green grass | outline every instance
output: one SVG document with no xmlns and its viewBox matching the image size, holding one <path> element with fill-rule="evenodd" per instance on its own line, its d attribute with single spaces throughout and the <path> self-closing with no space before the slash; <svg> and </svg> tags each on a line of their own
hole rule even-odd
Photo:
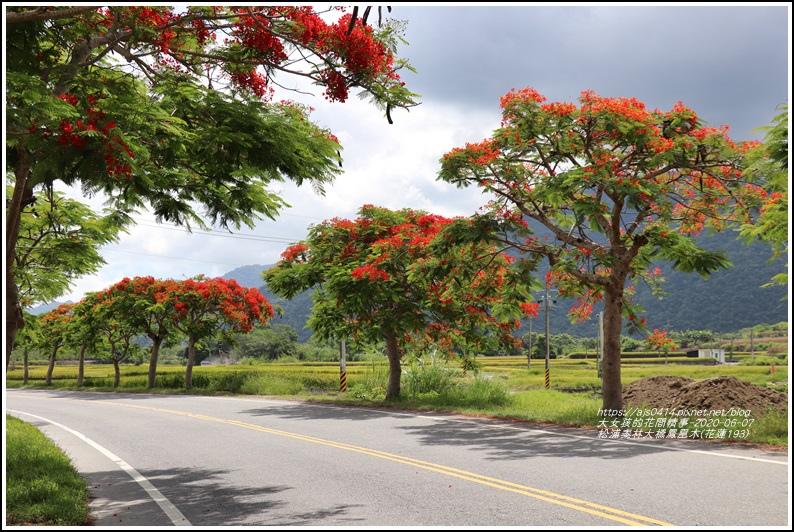
<svg viewBox="0 0 794 532">
<path fill-rule="evenodd" d="M 88 491 L 84 480 L 76 471 L 69 460 L 59 448 L 34 427 L 6 414 L 6 525 L 39 525 L 78 526 L 91 524 L 88 503 Z"/>
</svg>

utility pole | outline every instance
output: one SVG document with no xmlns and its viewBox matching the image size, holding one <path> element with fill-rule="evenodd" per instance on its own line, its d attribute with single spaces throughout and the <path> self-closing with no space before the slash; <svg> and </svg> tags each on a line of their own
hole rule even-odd
<svg viewBox="0 0 794 532">
<path fill-rule="evenodd" d="M 531 359 L 533 343 L 532 332 L 532 324 L 533 320 L 531 316 L 530 315 L 529 322 L 529 350 L 527 356 L 527 368 L 530 369 L 531 365 Z"/>
<path fill-rule="evenodd" d="M 545 334 L 546 342 L 545 365 L 545 388 L 550 389 L 550 375 L 549 366 L 550 350 L 549 339 L 550 333 L 549 310 L 550 303 L 549 300 L 549 284 L 547 281 L 544 301 L 545 311 Z"/>
<path fill-rule="evenodd" d="M 754 331 L 751 327 L 750 332 L 750 342 L 751 356 L 751 360 L 754 360 Z"/>
</svg>

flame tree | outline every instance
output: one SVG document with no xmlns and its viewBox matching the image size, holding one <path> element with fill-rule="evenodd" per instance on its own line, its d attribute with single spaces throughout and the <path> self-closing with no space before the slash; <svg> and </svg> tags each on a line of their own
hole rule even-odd
<svg viewBox="0 0 794 532">
<path fill-rule="evenodd" d="M 578 295 L 580 301 L 571 311 L 576 319 L 588 318 L 594 302 L 604 300 L 604 343 L 603 408 L 620 411 L 622 402 L 620 336 L 625 315 L 631 324 L 643 327 L 630 300 L 631 284 L 642 281 L 658 283 L 660 271 L 648 269 L 653 259 L 671 260 L 675 269 L 707 275 L 730 264 L 723 252 L 710 252 L 699 247 L 693 237 L 707 226 L 719 230 L 733 224 L 746 222 L 753 208 L 762 200 L 763 190 L 742 174 L 744 152 L 758 143 L 735 144 L 727 134 L 728 127 L 705 127 L 695 112 L 679 101 L 670 111 L 648 110 L 638 99 L 602 97 L 589 90 L 582 93 L 577 103 L 547 101 L 536 90 L 529 88 L 511 91 L 501 98 L 502 122 L 491 138 L 449 151 L 441 160 L 439 179 L 462 187 L 477 186 L 495 197 L 481 223 L 496 238 L 525 254 L 546 257 L 550 268 L 546 281 L 557 285 L 561 295 Z M 541 238 L 528 228 L 530 218 L 551 233 L 551 239 Z"/>
<path fill-rule="evenodd" d="M 117 308 L 137 330 L 148 337 L 152 342 L 149 364 L 148 379 L 148 388 L 154 388 L 156 383 L 156 372 L 160 348 L 168 339 L 172 337 L 173 309 L 166 304 L 166 295 L 168 287 L 173 281 L 165 281 L 149 276 L 142 276 L 131 278 L 126 278 L 99 293 L 103 301 L 107 299 L 113 299 Z"/>
<path fill-rule="evenodd" d="M 49 361 L 45 381 L 45 385 L 49 386 L 52 382 L 52 376 L 54 369 L 58 350 L 66 344 L 68 340 L 72 324 L 74 304 L 68 303 L 64 303 L 46 313 L 40 317 L 39 322 L 39 336 L 38 334 L 39 345 L 42 350 L 49 350 Z"/>
<path fill-rule="evenodd" d="M 120 363 L 126 358 L 133 340 L 139 333 L 133 322 L 129 320 L 122 311 L 123 302 L 97 294 L 96 298 L 89 297 L 83 300 L 92 307 L 92 313 L 81 316 L 86 326 L 92 327 L 107 347 L 107 352 L 102 358 L 110 359 L 114 367 L 114 376 L 113 387 L 118 388 L 120 381 Z"/>
<path fill-rule="evenodd" d="M 70 324 L 67 342 L 78 349 L 78 368 L 77 387 L 83 387 L 85 369 L 85 356 L 86 352 L 97 354 L 103 341 L 102 332 L 104 316 L 102 316 L 99 293 L 88 293 L 82 300 L 75 305 L 72 311 L 73 318 Z"/>
<path fill-rule="evenodd" d="M 521 325 L 517 318 L 523 313 L 537 314 L 537 305 L 529 302 L 525 284 L 517 281 L 526 278 L 511 267 L 511 257 L 495 252 L 489 243 L 472 243 L 458 245 L 438 244 L 436 236 L 452 219 L 409 209 L 394 211 L 365 204 L 354 221 L 336 218 L 310 228 L 308 238 L 285 250 L 280 261 L 262 274 L 269 289 L 283 297 L 289 298 L 315 287 L 314 303 L 308 324 L 320 338 L 340 340 L 348 338 L 363 344 L 385 341 L 389 370 L 386 400 L 397 399 L 400 393 L 400 362 L 407 346 L 433 345 L 445 352 L 466 356 L 491 346 L 515 346 L 516 340 L 511 333 Z"/>
<path fill-rule="evenodd" d="M 163 302 L 172 314 L 171 327 L 187 336 L 188 344 L 188 358 L 185 382 L 186 389 L 192 388 L 192 369 L 194 365 L 196 344 L 202 340 L 220 335 L 231 341 L 231 333 L 247 333 L 258 323 L 263 323 L 274 316 L 274 312 L 267 300 L 257 289 L 242 287 L 234 280 L 198 277 L 181 281 L 163 281 Z"/>
<path fill-rule="evenodd" d="M 328 101 L 345 102 L 351 89 L 359 89 L 390 116 L 391 110 L 416 105 L 415 96 L 404 85 L 397 71 L 410 65 L 395 56 L 403 28 L 399 21 L 369 18 L 370 11 L 347 13 L 335 8 L 322 13 L 309 6 L 193 6 L 181 8 L 124 6 L 13 6 L 5 8 L 6 67 L 6 173 L 14 178 L 14 190 L 6 214 L 6 351 L 12 350 L 17 329 L 24 325 L 14 271 L 21 215 L 39 189 L 51 189 L 56 182 L 81 188 L 87 196 L 104 192 L 121 212 L 129 212 L 148 204 L 159 220 L 204 226 L 204 218 L 223 227 L 251 225 L 262 216 L 274 217 L 285 202 L 267 187 L 271 182 L 289 179 L 299 184 L 311 183 L 318 192 L 338 174 L 341 148 L 332 133 L 308 120 L 310 108 L 297 103 L 271 101 L 279 76 L 300 76 L 318 85 Z"/>
</svg>

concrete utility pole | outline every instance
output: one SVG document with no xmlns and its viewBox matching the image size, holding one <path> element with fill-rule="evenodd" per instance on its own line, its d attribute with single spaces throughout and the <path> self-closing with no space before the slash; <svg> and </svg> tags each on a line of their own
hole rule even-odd
<svg viewBox="0 0 794 532">
<path fill-rule="evenodd" d="M 533 320 L 531 316 L 529 319 L 529 350 L 527 356 L 527 368 L 530 369 L 531 365 L 531 359 L 533 343 L 532 334 L 532 324 Z"/>
<path fill-rule="evenodd" d="M 545 334 L 546 342 L 545 365 L 545 388 L 550 389 L 550 374 L 549 367 L 550 349 L 549 340 L 550 332 L 549 309 L 550 305 L 549 296 L 549 285 L 547 281 L 544 301 L 545 311 Z"/>
<path fill-rule="evenodd" d="M 751 360 L 754 360 L 754 331 L 751 327 L 750 332 L 750 342 L 751 356 Z"/>
</svg>

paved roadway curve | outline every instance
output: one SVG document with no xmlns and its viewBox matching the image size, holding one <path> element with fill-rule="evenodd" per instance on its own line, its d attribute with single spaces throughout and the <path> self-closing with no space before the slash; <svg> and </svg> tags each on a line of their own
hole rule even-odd
<svg viewBox="0 0 794 532">
<path fill-rule="evenodd" d="M 790 526 L 790 468 L 787 454 L 688 440 L 635 440 L 598 438 L 597 431 L 494 421 L 439 414 L 312 404 L 260 398 L 176 396 L 29 390 L 6 390 L 6 412 L 34 424 L 64 449 L 90 484 L 97 526 L 321 526 L 600 527 L 612 525 L 745 526 Z"/>
</svg>

